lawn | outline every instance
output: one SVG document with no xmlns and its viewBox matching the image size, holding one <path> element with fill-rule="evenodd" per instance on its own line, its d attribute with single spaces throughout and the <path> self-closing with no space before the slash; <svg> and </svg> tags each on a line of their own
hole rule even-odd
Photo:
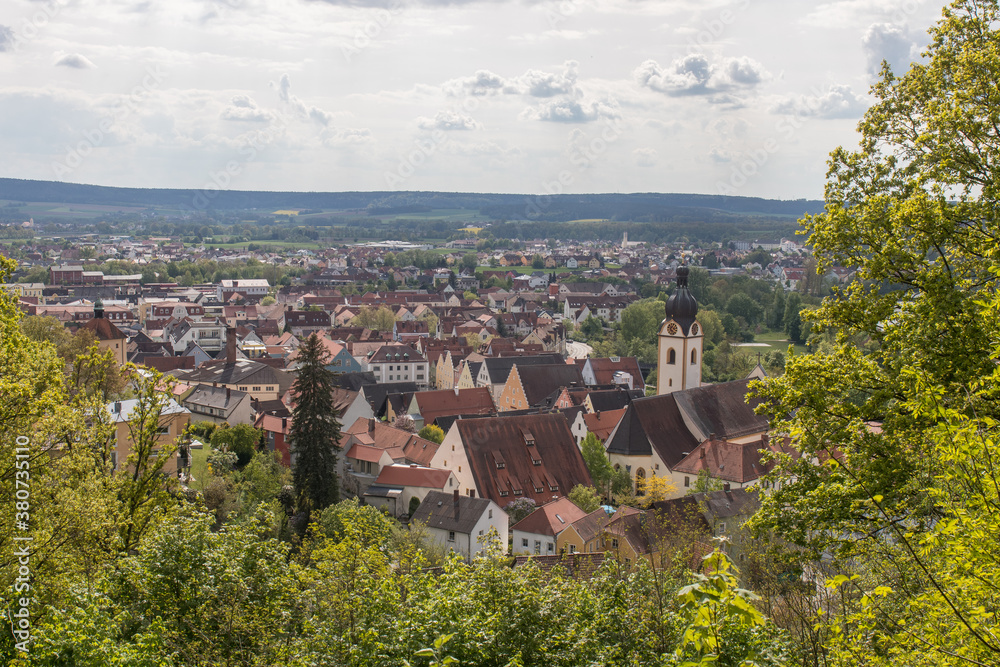
<svg viewBox="0 0 1000 667">
<path fill-rule="evenodd" d="M 766 343 L 773 349 L 786 353 L 790 343 L 785 332 L 770 331 L 756 336 L 754 342 L 759 343 Z M 805 354 L 809 351 L 806 346 L 801 344 L 795 344 L 794 349 L 796 355 Z M 752 351 L 755 348 L 745 348 Z M 764 350 L 764 348 L 756 348 L 760 350 Z"/>
<path fill-rule="evenodd" d="M 194 479 L 189 486 L 202 492 L 211 478 L 208 468 L 207 457 L 211 447 L 207 444 L 201 449 L 191 449 L 191 474 Z"/>
</svg>

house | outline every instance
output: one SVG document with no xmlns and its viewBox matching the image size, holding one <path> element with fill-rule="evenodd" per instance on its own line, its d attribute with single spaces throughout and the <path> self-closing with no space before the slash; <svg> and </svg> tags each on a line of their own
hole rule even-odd
<svg viewBox="0 0 1000 667">
<path fill-rule="evenodd" d="M 794 452 L 782 442 L 772 443 L 767 434 L 763 434 L 755 439 L 732 441 L 715 436 L 710 437 L 701 443 L 689 454 L 673 467 L 676 475 L 684 475 L 683 487 L 686 491 L 701 473 L 727 484 L 734 489 L 742 489 L 755 485 L 762 475 L 770 471 L 774 465 L 774 461 L 763 461 L 765 453 L 781 452 L 795 456 Z"/>
<path fill-rule="evenodd" d="M 210 385 L 197 384 L 179 397 L 179 403 L 190 411 L 192 420 L 199 421 L 206 421 L 217 424 L 227 423 L 231 425 L 242 424 L 254 424 L 255 416 L 251 403 L 251 396 L 245 392 L 222 387 L 214 387 Z"/>
<path fill-rule="evenodd" d="M 722 547 L 733 560 L 739 562 L 744 560 L 745 552 L 751 539 L 744 525 L 760 508 L 759 489 L 732 489 L 723 487 L 723 490 L 693 494 L 672 500 L 660 501 L 653 504 L 653 509 L 662 516 L 678 516 L 690 522 L 689 529 L 707 537 L 725 538 Z"/>
<path fill-rule="evenodd" d="M 123 469 L 135 447 L 135 439 L 146 425 L 143 420 L 146 415 L 140 413 L 141 407 L 138 398 L 109 403 L 105 406 L 111 422 L 115 424 L 115 442 L 112 463 L 115 469 Z M 171 446 L 182 437 L 190 421 L 190 411 L 178 404 L 175 400 L 164 395 L 159 395 L 159 414 L 156 435 L 156 443 L 148 455 L 155 456 L 165 447 Z M 179 450 L 166 462 L 161 471 L 163 475 L 176 476 L 184 464 Z"/>
<path fill-rule="evenodd" d="M 463 417 L 478 416 L 488 416 L 496 413 L 496 409 L 489 391 L 485 388 L 457 389 L 439 390 L 417 392 L 413 394 L 407 414 L 413 417 L 418 428 L 429 424 L 433 424 L 438 417 L 462 415 Z"/>
<path fill-rule="evenodd" d="M 543 504 L 526 517 L 512 526 L 513 540 L 512 553 L 516 554 L 523 553 L 545 555 L 557 554 L 557 537 L 574 522 L 585 517 L 586 513 L 574 504 L 566 496 Z"/>
<path fill-rule="evenodd" d="M 104 308 L 102 303 L 99 299 L 94 305 L 94 316 L 81 328 L 93 332 L 99 348 L 103 352 L 111 352 L 119 366 L 123 366 L 126 362 L 127 336 L 109 320 L 104 317 Z"/>
<path fill-rule="evenodd" d="M 553 365 L 565 363 L 561 355 L 549 353 L 531 356 L 513 357 L 487 358 L 483 360 L 478 372 L 474 377 L 477 387 L 489 387 L 496 401 L 506 382 L 512 367 L 516 364 L 520 367 L 543 364 Z"/>
<path fill-rule="evenodd" d="M 285 393 L 295 380 L 292 375 L 257 361 L 237 358 L 237 346 L 235 329 L 231 328 L 227 332 L 226 352 L 224 358 L 205 363 L 193 370 L 176 372 L 176 378 L 190 384 L 205 384 L 232 389 L 249 393 L 252 399 L 265 400 L 277 399 Z"/>
<path fill-rule="evenodd" d="M 343 490 L 362 497 L 374 482 L 384 467 L 398 463 L 446 469 L 446 466 L 435 465 L 435 461 L 444 459 L 435 456 L 439 448 L 438 444 L 369 417 L 363 417 L 355 420 L 341 432 L 340 446 L 343 462 L 340 472 Z M 456 478 L 455 487 L 459 484 Z"/>
<path fill-rule="evenodd" d="M 512 367 L 505 384 L 499 393 L 497 400 L 497 408 L 502 411 L 517 410 L 535 407 L 541 407 L 548 397 L 563 387 L 583 387 L 583 379 L 578 366 L 564 363 L 547 365 L 528 365 L 521 367 L 516 362 Z"/>
<path fill-rule="evenodd" d="M 382 346 L 367 359 L 367 368 L 375 374 L 376 381 L 380 383 L 399 382 L 413 382 L 419 387 L 426 388 L 429 384 L 429 366 L 425 357 L 409 345 L 399 344 L 387 344 Z"/>
<path fill-rule="evenodd" d="M 317 333 L 332 328 L 332 318 L 328 312 L 320 310 L 290 310 L 285 313 L 286 327 L 297 337 L 307 337 L 313 333 Z"/>
<path fill-rule="evenodd" d="M 759 404 L 758 400 L 747 401 L 749 380 L 734 381 L 633 400 L 619 423 L 608 437 L 605 446 L 610 461 L 616 468 L 624 467 L 636 483 L 648 476 L 669 476 L 678 496 L 684 494 L 685 475 L 673 469 L 702 443 L 713 437 L 738 443 L 758 442 L 768 428 L 768 416 L 755 414 L 754 408 Z"/>
<path fill-rule="evenodd" d="M 540 504 L 567 494 L 577 484 L 592 486 L 591 479 L 564 415 L 559 413 L 538 414 L 455 420 L 440 447 L 451 462 L 462 487 L 462 494 L 487 497 L 503 505 L 522 497 L 529 498 Z"/>
<path fill-rule="evenodd" d="M 413 498 L 422 503 L 429 492 L 453 493 L 458 484 L 454 474 L 448 470 L 424 467 L 413 464 L 392 464 L 382 467 L 373 483 L 369 485 L 363 496 L 366 504 L 384 509 L 390 515 L 397 518 L 410 514 L 409 508 Z"/>
<path fill-rule="evenodd" d="M 625 385 L 630 389 L 643 388 L 644 380 L 636 357 L 611 357 L 609 358 L 593 358 L 579 359 L 575 362 L 580 365 L 584 382 L 589 386 L 606 385 Z"/>
<path fill-rule="evenodd" d="M 584 413 L 583 419 L 588 433 L 593 433 L 602 444 L 606 441 L 626 412 L 626 407 L 615 410 L 598 411 L 591 413 Z"/>
<path fill-rule="evenodd" d="M 496 502 L 488 499 L 463 496 L 457 490 L 450 494 L 434 491 L 428 493 L 409 521 L 426 526 L 430 539 L 444 547 L 460 554 L 468 561 L 480 555 L 485 555 L 492 544 L 504 552 L 508 543 L 509 532 L 507 515 Z"/>
<path fill-rule="evenodd" d="M 605 528 L 610 518 L 606 510 L 599 508 L 595 511 L 573 520 L 570 525 L 558 534 L 556 544 L 557 553 L 598 553 L 604 551 L 603 536 Z"/>
<path fill-rule="evenodd" d="M 244 279 L 240 280 L 222 280 L 217 287 L 216 298 L 220 301 L 226 301 L 228 297 L 234 294 L 238 294 L 243 296 L 260 298 L 267 295 L 271 286 L 266 279 Z"/>
</svg>

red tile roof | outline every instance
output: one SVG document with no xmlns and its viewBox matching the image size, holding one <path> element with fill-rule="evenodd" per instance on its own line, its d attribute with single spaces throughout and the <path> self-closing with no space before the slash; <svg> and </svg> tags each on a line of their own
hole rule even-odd
<svg viewBox="0 0 1000 667">
<path fill-rule="evenodd" d="M 585 517 L 586 513 L 574 504 L 568 498 L 564 497 L 544 504 L 520 521 L 512 526 L 511 529 L 541 535 L 556 536 L 576 521 Z"/>
<path fill-rule="evenodd" d="M 413 465 L 391 465 L 382 468 L 374 484 L 386 486 L 403 486 L 439 489 L 444 489 L 451 474 L 451 470 L 424 467 Z"/>
</svg>

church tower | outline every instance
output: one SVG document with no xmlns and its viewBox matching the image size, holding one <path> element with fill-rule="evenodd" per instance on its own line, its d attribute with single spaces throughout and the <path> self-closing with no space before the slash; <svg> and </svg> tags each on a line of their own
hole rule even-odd
<svg viewBox="0 0 1000 667">
<path fill-rule="evenodd" d="M 701 386 L 701 372 L 703 341 L 703 336 L 700 325 L 696 320 L 698 307 L 697 302 L 688 289 L 689 267 L 681 266 L 676 269 L 677 288 L 667 301 L 665 308 L 666 318 L 661 324 L 658 336 L 657 394 L 665 394 L 684 389 L 695 388 Z"/>
</svg>

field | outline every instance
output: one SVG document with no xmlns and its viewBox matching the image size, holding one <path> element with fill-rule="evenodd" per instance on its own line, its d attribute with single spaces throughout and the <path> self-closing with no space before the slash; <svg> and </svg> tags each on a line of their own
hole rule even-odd
<svg viewBox="0 0 1000 667">
<path fill-rule="evenodd" d="M 743 348 L 751 352 L 755 350 L 766 351 L 769 349 L 774 349 L 786 353 L 790 344 L 785 333 L 781 332 L 770 331 L 756 336 L 755 343 L 765 343 L 769 345 L 769 348 Z M 806 345 L 795 344 L 794 349 L 796 355 L 804 354 L 808 352 Z"/>
</svg>

